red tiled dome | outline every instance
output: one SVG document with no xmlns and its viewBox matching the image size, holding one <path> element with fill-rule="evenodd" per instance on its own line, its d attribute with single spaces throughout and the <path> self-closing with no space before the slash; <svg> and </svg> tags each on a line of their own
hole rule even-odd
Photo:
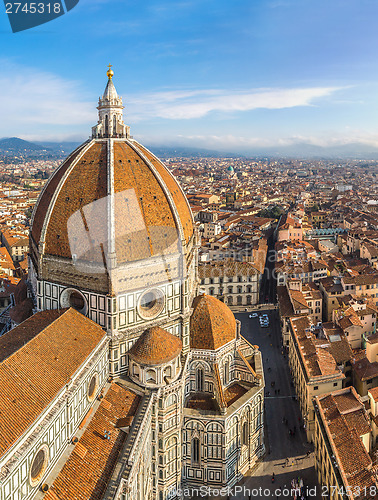
<svg viewBox="0 0 378 500">
<path fill-rule="evenodd" d="M 202 295 L 195 298 L 193 304 L 194 310 L 190 322 L 190 346 L 194 349 L 200 349 L 215 350 L 221 347 L 227 343 L 235 339 L 236 335 L 236 321 L 234 315 L 227 305 L 212 296 L 206 295 Z"/>
<path fill-rule="evenodd" d="M 182 349 L 182 341 L 176 336 L 159 327 L 152 327 L 144 331 L 144 332 L 128 352 L 131 358 L 140 363 L 147 365 L 157 365 L 169 362 L 170 361 L 179 355 Z"/>
<path fill-rule="evenodd" d="M 193 234 L 192 214 L 186 198 L 174 177 L 170 174 L 161 161 L 145 148 L 131 138 L 113 139 L 96 138 L 83 144 L 72 153 L 51 176 L 40 196 L 35 208 L 32 220 L 31 239 L 31 248 L 40 248 L 44 254 L 71 259 L 72 242 L 75 238 L 83 240 L 89 247 L 94 237 L 97 248 L 91 250 L 90 260 L 102 261 L 102 251 L 97 243 L 102 237 L 106 252 L 107 222 L 113 218 L 115 226 L 115 251 L 118 263 L 131 262 L 167 252 L 171 253 L 178 249 L 174 242 L 178 240 L 188 243 Z M 67 224 L 73 214 L 78 218 L 81 232 L 73 230 L 69 240 Z M 116 206 L 110 209 L 106 199 L 111 192 Z M 91 228 L 95 236 L 90 235 Z"/>
</svg>

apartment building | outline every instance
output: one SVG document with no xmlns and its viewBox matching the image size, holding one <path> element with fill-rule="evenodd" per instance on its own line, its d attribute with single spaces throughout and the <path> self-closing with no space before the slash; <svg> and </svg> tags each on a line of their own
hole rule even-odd
<svg viewBox="0 0 378 500">
<path fill-rule="evenodd" d="M 331 393 L 315 397 L 313 402 L 315 418 L 314 442 L 315 450 L 315 465 L 318 481 L 326 495 L 332 500 L 359 499 L 372 499 L 377 497 L 378 487 L 375 462 L 373 462 L 372 447 L 372 429 L 369 416 L 363 403 L 353 387 L 348 387 Z"/>
<path fill-rule="evenodd" d="M 295 316 L 309 316 L 315 324 L 321 322 L 322 312 L 322 295 L 314 284 L 304 284 L 298 279 L 290 279 L 285 286 L 277 286 L 277 296 L 279 312 L 281 320 L 281 325 L 282 339 L 285 346 L 289 345 L 290 330 L 289 329 L 289 318 Z"/>
<path fill-rule="evenodd" d="M 232 259 L 227 259 L 223 261 L 208 263 L 200 263 L 198 269 L 201 289 L 207 294 L 216 297 L 230 306 L 253 305 L 259 303 L 259 296 L 262 274 L 253 263 L 247 262 L 239 262 Z"/>
<path fill-rule="evenodd" d="M 322 328 L 314 325 L 308 315 L 289 319 L 290 328 L 289 351 L 289 365 L 305 426 L 307 439 L 312 442 L 315 429 L 315 420 L 314 409 L 312 401 L 315 396 L 328 393 L 334 390 L 342 388 L 345 375 L 332 354 L 332 343 L 337 341 L 339 349 L 348 349 L 347 340 L 339 335 L 334 338 L 327 338 Z"/>
</svg>

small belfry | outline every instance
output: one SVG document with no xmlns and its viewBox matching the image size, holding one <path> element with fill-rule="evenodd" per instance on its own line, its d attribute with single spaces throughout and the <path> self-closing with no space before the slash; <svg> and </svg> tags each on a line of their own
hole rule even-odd
<svg viewBox="0 0 378 500">
<path fill-rule="evenodd" d="M 103 96 L 99 98 L 98 108 L 99 114 L 98 124 L 92 128 L 92 138 L 126 138 L 130 137 L 130 127 L 125 125 L 123 121 L 123 111 L 124 107 L 122 101 L 122 97 L 118 96 L 117 92 L 113 82 L 114 71 L 110 68 L 113 66 L 109 64 L 107 73 L 108 81 Z"/>
</svg>

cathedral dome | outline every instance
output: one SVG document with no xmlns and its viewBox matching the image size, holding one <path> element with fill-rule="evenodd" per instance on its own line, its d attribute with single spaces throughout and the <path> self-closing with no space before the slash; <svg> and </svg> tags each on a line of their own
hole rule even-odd
<svg viewBox="0 0 378 500">
<path fill-rule="evenodd" d="M 227 305 L 212 296 L 203 294 L 195 298 L 193 304 L 193 312 L 190 322 L 190 345 L 192 349 L 197 349 L 216 350 L 236 338 L 236 321 L 234 315 Z"/>
<path fill-rule="evenodd" d="M 188 244 L 193 234 L 192 216 L 185 196 L 174 178 L 156 156 L 134 140 L 128 138 L 112 139 L 96 138 L 82 145 L 67 158 L 55 172 L 46 185 L 37 203 L 32 223 L 31 235 L 35 244 L 41 243 L 45 254 L 72 259 L 72 248 L 75 242 L 70 240 L 69 227 L 70 217 L 74 216 L 72 222 L 81 220 L 85 231 L 94 233 L 95 238 L 101 237 L 102 228 L 97 222 L 115 219 L 115 231 L 116 253 L 122 262 L 133 261 L 152 256 L 170 247 L 172 238 L 178 233 L 184 243 Z M 113 194 L 114 206 L 109 206 L 108 196 Z M 130 242 L 130 234 L 137 238 Z M 108 241 L 105 233 L 102 243 Z M 99 248 L 96 256 L 101 258 Z"/>
<path fill-rule="evenodd" d="M 99 122 L 92 130 L 92 138 L 77 148 L 57 169 L 47 182 L 38 200 L 33 213 L 30 241 L 30 256 L 33 266 L 41 277 L 44 271 L 56 281 L 63 281 L 55 264 L 63 259 L 67 275 L 86 274 L 88 278 L 82 278 L 84 287 L 106 291 L 106 283 L 113 270 L 130 265 L 138 266 L 141 261 L 164 260 L 160 273 L 161 277 L 172 279 L 173 267 L 178 268 L 180 259 L 176 258 L 176 264 L 167 265 L 167 256 L 188 255 L 194 243 L 194 231 L 192 215 L 187 199 L 173 176 L 156 156 L 130 136 L 129 127 L 123 123 L 122 100 L 117 93 L 112 80 L 113 72 L 109 70 L 107 87 L 99 102 Z M 151 277 L 139 284 L 135 272 L 132 278 L 137 289 L 161 281 L 156 275 L 156 266 L 145 273 Z M 130 282 L 130 276 L 123 275 L 117 282 Z M 97 273 L 102 273 L 95 284 L 92 277 Z M 64 283 L 68 283 L 66 274 Z"/>
<path fill-rule="evenodd" d="M 143 333 L 129 351 L 128 353 L 133 360 L 141 364 L 152 366 L 168 363 L 179 355 L 182 349 L 182 343 L 180 339 L 174 335 L 159 327 L 151 327 Z"/>
</svg>

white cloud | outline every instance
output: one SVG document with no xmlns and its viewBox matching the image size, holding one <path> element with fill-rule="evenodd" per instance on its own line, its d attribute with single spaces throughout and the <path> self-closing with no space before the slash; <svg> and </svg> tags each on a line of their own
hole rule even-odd
<svg viewBox="0 0 378 500">
<path fill-rule="evenodd" d="M 258 89 L 246 91 L 215 90 L 211 89 L 203 90 L 162 92 L 140 96 L 128 96 L 127 103 L 128 114 L 135 121 L 156 117 L 175 120 L 180 119 L 190 119 L 201 118 L 212 112 L 239 112 L 248 111 L 260 108 L 271 109 L 279 109 L 313 105 L 317 99 L 327 97 L 343 87 L 313 87 L 311 88 L 271 89 Z"/>
<path fill-rule="evenodd" d="M 84 97 L 85 93 L 81 91 L 79 83 L 65 79 L 50 73 L 13 64 L 7 61 L 0 61 L 2 72 L 0 79 L 0 108 L 3 119 L 1 125 L 0 135 L 14 135 L 18 130 L 25 133 L 28 129 L 31 133 L 42 126 L 48 126 L 54 125 L 63 126 L 69 125 L 73 126 L 95 122 L 96 116 L 95 103 L 86 102 Z"/>
</svg>

